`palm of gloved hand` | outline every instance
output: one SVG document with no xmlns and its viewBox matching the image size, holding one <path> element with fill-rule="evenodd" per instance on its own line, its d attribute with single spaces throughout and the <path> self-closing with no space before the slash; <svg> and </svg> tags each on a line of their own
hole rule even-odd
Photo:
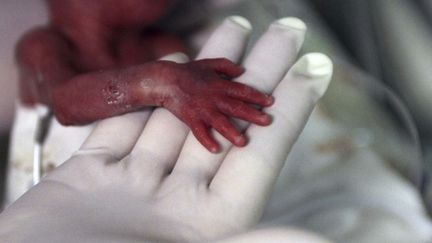
<svg viewBox="0 0 432 243">
<path fill-rule="evenodd" d="M 331 62 L 321 54 L 308 54 L 292 66 L 302 41 L 305 29 L 301 22 L 295 19 L 283 19 L 274 23 L 258 42 L 245 60 L 246 72 L 237 81 L 250 85 L 264 92 L 273 93 L 275 104 L 264 111 L 273 116 L 273 123 L 267 127 L 237 123 L 251 139 L 245 148 L 236 148 L 218 134 L 214 133 L 224 149 L 218 154 L 212 154 L 202 147 L 186 126 L 167 110 L 157 109 L 150 116 L 150 112 L 132 113 L 102 121 L 75 155 L 59 168 L 44 178 L 41 183 L 11 206 L 0 218 L 0 235 L 14 243 L 30 239 L 34 242 L 53 242 L 66 239 L 72 242 L 131 242 L 147 240 L 162 241 L 200 241 L 224 237 L 247 229 L 256 224 L 260 217 L 273 185 L 289 151 L 305 124 L 316 102 L 325 92 L 331 73 Z M 236 17 L 228 20 L 213 34 L 198 58 L 225 57 L 235 62 L 241 58 L 250 29 L 246 20 Z M 14 234 L 18 228 L 21 234 Z"/>
</svg>

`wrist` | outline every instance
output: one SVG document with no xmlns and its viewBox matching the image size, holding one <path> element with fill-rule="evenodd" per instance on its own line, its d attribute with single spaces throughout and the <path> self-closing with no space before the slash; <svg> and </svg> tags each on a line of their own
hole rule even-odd
<svg viewBox="0 0 432 243">
<path fill-rule="evenodd" d="M 136 81 L 136 87 L 134 88 L 137 92 L 136 96 L 140 104 L 144 106 L 157 106 L 164 107 L 167 102 L 172 99 L 173 93 L 173 88 L 175 85 L 175 78 L 172 74 L 175 63 L 167 61 L 157 61 L 144 64 L 137 67 L 138 70 L 130 72 Z"/>
</svg>

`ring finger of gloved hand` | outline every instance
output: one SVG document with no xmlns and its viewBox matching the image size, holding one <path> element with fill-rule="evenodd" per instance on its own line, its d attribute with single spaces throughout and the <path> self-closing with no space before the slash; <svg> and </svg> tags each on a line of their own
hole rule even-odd
<svg viewBox="0 0 432 243">
<path fill-rule="evenodd" d="M 268 127 L 264 128 L 251 124 L 246 133 L 254 138 L 246 148 L 242 149 L 233 148 L 228 154 L 210 185 L 210 189 L 214 190 L 225 198 L 237 202 L 246 200 L 244 204 L 249 204 L 251 211 L 260 212 L 265 203 L 279 173 L 293 145 L 302 131 L 309 117 L 317 102 L 325 92 L 329 84 L 333 69 L 331 60 L 323 54 L 317 53 L 312 53 L 304 56 L 296 63 L 273 93 L 276 101 L 274 105 L 263 110 L 273 115 L 273 123 Z"/>
</svg>

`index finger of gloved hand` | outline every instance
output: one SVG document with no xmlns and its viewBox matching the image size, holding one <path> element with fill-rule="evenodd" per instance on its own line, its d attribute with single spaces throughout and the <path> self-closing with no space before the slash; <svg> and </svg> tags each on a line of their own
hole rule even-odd
<svg viewBox="0 0 432 243">
<path fill-rule="evenodd" d="M 100 121 L 81 147 L 79 151 L 87 151 L 94 150 L 103 153 L 107 153 L 119 160 L 129 154 L 136 143 L 144 127 L 151 112 L 148 108 L 147 110 L 130 113 L 123 115 L 105 119 Z M 167 60 L 179 62 L 184 62 L 187 57 L 181 53 L 175 53 L 164 57 L 160 60 Z"/>
<path fill-rule="evenodd" d="M 132 153 L 130 164 L 128 167 L 132 171 L 134 171 L 142 177 L 147 177 L 150 182 L 158 181 L 170 171 L 176 162 L 178 158 L 189 130 L 182 122 L 166 109 L 158 108 L 152 115 L 142 133 Z M 230 17 L 224 21 L 222 25 L 217 29 L 204 46 L 199 56 L 201 58 L 224 57 L 235 63 L 240 59 L 248 38 L 249 32 L 244 26 L 247 21 L 239 17 Z M 201 124 L 198 123 L 196 128 L 200 128 Z M 206 130 L 201 128 L 199 132 Z"/>
<path fill-rule="evenodd" d="M 256 90 L 270 93 L 282 79 L 296 58 L 303 41 L 306 30 L 306 25 L 300 20 L 296 18 L 283 18 L 272 23 L 267 32 L 260 38 L 246 58 L 245 63 L 246 72 L 236 80 L 244 85 L 252 85 Z M 208 183 L 216 171 L 232 144 L 218 133 L 214 133 L 214 137 L 220 142 L 221 148 L 219 153 L 215 154 L 209 153 L 191 134 L 187 139 L 183 151 L 175 168 L 174 173 L 177 171 L 194 171 L 190 174 L 199 175 L 203 178 L 202 183 Z M 239 125 L 242 129 L 246 128 L 247 123 L 243 122 Z"/>
<path fill-rule="evenodd" d="M 245 18 L 238 16 L 231 16 L 226 19 L 220 27 L 216 29 L 207 42 L 212 44 L 211 45 L 207 44 L 201 50 L 196 59 L 198 60 L 203 59 L 216 58 L 220 58 L 222 57 L 228 59 L 234 63 L 238 62 L 244 52 L 252 27 L 249 22 Z"/>
<path fill-rule="evenodd" d="M 253 138 L 245 148 L 241 149 L 234 148 L 228 153 L 210 185 L 210 189 L 227 200 L 231 200 L 240 205 L 249 205 L 248 210 L 261 213 L 277 177 L 293 145 L 302 131 L 316 103 L 326 91 L 331 77 L 333 68 L 331 60 L 323 54 L 313 53 L 303 57 L 296 63 L 273 93 L 275 100 L 274 105 L 263 110 L 273 116 L 273 123 L 265 128 L 253 125 L 248 128 L 247 135 Z"/>
</svg>

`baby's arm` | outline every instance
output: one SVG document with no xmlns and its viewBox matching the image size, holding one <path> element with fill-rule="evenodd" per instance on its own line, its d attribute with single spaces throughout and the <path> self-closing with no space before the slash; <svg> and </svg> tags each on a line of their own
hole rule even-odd
<svg viewBox="0 0 432 243">
<path fill-rule="evenodd" d="M 73 62 L 68 44 L 63 38 L 54 31 L 49 29 L 38 29 L 24 36 L 17 46 L 17 58 L 21 74 L 22 100 L 27 104 L 42 103 L 51 107 L 60 122 L 67 125 L 75 125 L 91 123 L 97 120 L 134 111 L 147 106 L 161 106 L 166 108 L 187 124 L 198 139 L 205 147 L 212 151 L 216 151 L 218 147 L 216 143 L 209 133 L 209 128 L 215 129 L 236 145 L 242 146 L 246 143 L 245 139 L 230 122 L 228 117 L 235 117 L 261 125 L 267 125 L 270 121 L 268 116 L 250 105 L 268 106 L 273 102 L 272 98 L 249 87 L 227 80 L 243 74 L 243 69 L 225 59 L 210 59 L 181 64 L 164 61 L 150 62 L 145 64 L 122 69 L 107 70 L 78 75 L 73 66 Z"/>
<path fill-rule="evenodd" d="M 245 139 L 229 120 L 228 117 L 236 117 L 260 125 L 267 125 L 271 122 L 269 116 L 250 105 L 269 106 L 273 101 L 272 97 L 263 94 L 250 87 L 227 80 L 237 77 L 243 73 L 242 68 L 225 59 L 207 59 L 183 64 L 166 61 L 156 61 L 124 69 L 96 72 L 79 75 L 57 86 L 51 90 L 53 99 L 52 108 L 60 122 L 68 125 L 89 123 L 99 119 L 134 111 L 147 106 L 158 106 L 165 107 L 189 126 L 196 137 L 205 147 L 214 152 L 218 151 L 218 146 L 208 131 L 212 127 L 237 146 L 245 146 Z"/>
</svg>

